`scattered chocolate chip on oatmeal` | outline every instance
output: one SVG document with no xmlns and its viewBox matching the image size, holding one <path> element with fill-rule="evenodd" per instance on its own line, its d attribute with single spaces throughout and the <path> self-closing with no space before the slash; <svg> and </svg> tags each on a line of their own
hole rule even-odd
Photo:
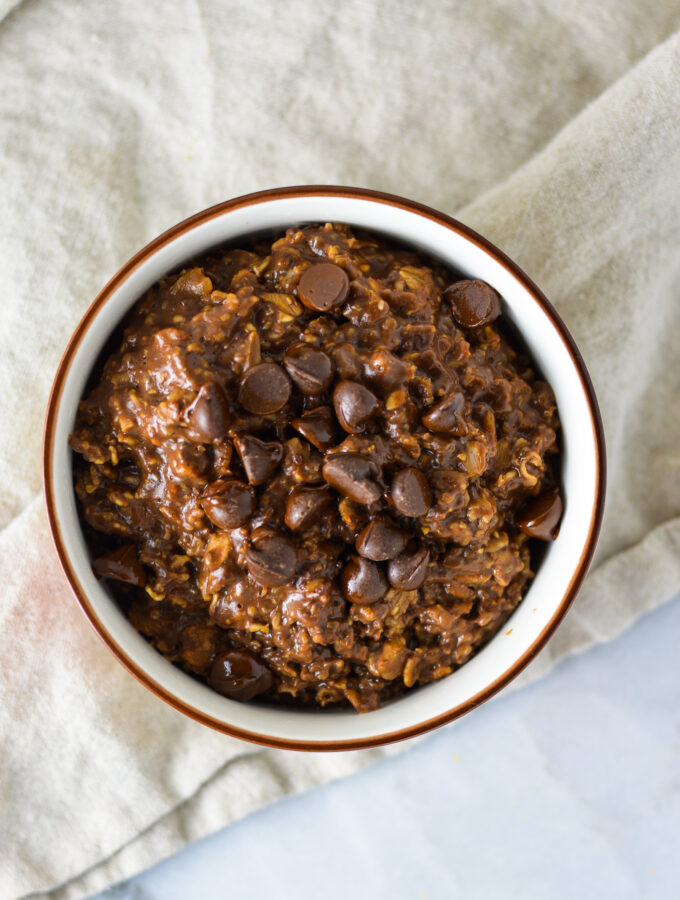
<svg viewBox="0 0 680 900">
<path fill-rule="evenodd" d="M 120 347 L 95 374 L 95 386 L 81 402 L 72 437 L 75 485 L 97 576 L 105 579 L 131 622 L 163 656 L 232 700 L 325 706 L 349 703 L 361 713 L 454 671 L 490 640 L 518 605 L 531 578 L 531 539 L 554 540 L 562 511 L 555 398 L 504 323 L 499 293 L 481 281 L 459 279 L 439 263 L 342 224 L 293 227 L 271 244 L 214 252 L 158 282 L 138 301 L 123 325 Z"/>
</svg>

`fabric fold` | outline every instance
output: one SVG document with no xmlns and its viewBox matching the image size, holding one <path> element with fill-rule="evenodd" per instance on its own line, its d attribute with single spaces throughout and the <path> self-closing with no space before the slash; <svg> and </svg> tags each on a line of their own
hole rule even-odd
<svg viewBox="0 0 680 900">
<path fill-rule="evenodd" d="M 557 635 L 511 688 L 543 675 L 562 658 L 619 634 L 640 616 L 674 595 L 680 585 L 680 444 L 678 344 L 680 340 L 680 199 L 678 192 L 680 61 L 680 13 L 674 3 L 618 3 L 522 4 L 512 12 L 501 2 L 455 8 L 348 4 L 341 15 L 325 10 L 311 23 L 308 0 L 297 0 L 266 59 L 256 17 L 274 13 L 204 2 L 187 43 L 180 35 L 184 3 L 166 7 L 122 2 L 115 18 L 94 3 L 80 15 L 53 0 L 30 0 L 0 23 L 0 112 L 12 126 L 11 137 L 0 133 L 1 205 L 0 389 L 6 406 L 0 450 L 1 515 L 0 694 L 0 896 L 76 900 L 157 861 L 182 846 L 279 798 L 349 774 L 406 746 L 346 754 L 302 754 L 258 749 L 204 729 L 155 699 L 116 663 L 88 626 L 69 592 L 49 540 L 39 487 L 39 426 L 52 370 L 72 328 L 100 284 L 142 241 L 209 202 L 271 184 L 311 181 L 357 184 L 399 192 L 455 213 L 510 254 L 543 289 L 568 324 L 589 366 L 603 411 L 609 451 L 608 506 L 596 564 Z M 139 53 L 138 34 L 148 35 L 146 55 Z M 431 111 L 431 126 L 423 132 L 423 107 Z"/>
</svg>

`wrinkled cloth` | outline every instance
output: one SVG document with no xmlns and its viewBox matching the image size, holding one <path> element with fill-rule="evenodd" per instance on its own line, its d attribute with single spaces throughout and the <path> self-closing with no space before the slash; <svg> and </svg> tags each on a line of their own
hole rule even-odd
<svg viewBox="0 0 680 900">
<path fill-rule="evenodd" d="M 203 207 L 251 190 L 296 183 L 350 184 L 399 193 L 453 214 L 488 237 L 519 263 L 554 302 L 584 354 L 600 401 L 609 448 L 608 506 L 595 564 L 572 610 L 548 646 L 511 687 L 539 677 L 565 656 L 614 637 L 680 588 L 680 193 L 677 175 L 680 158 L 680 9 L 674 0 L 550 0 L 422 2 L 248 3 L 190 0 L 116 3 L 0 0 L 0 392 L 3 408 L 0 442 L 0 897 L 80 898 L 151 864 L 185 844 L 283 796 L 351 773 L 405 746 L 343 754 L 305 754 L 261 749 L 212 732 L 162 704 L 127 674 L 94 635 L 70 594 L 51 545 L 40 495 L 40 431 L 51 381 L 66 341 L 94 295 L 127 257 L 162 230 Z"/>
</svg>

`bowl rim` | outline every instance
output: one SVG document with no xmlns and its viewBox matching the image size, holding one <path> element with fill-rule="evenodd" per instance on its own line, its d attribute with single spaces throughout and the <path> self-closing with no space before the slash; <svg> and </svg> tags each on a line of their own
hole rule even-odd
<svg viewBox="0 0 680 900">
<path fill-rule="evenodd" d="M 584 579 L 592 560 L 603 519 L 606 482 L 606 454 L 603 423 L 590 377 L 578 348 L 556 310 L 537 286 L 516 263 L 483 236 L 457 220 L 426 205 L 392 194 L 364 188 L 329 185 L 301 185 L 267 189 L 239 196 L 204 209 L 169 228 L 132 256 L 100 290 L 80 320 L 62 356 L 54 378 L 48 402 L 43 435 L 43 486 L 49 526 L 60 564 L 75 597 L 94 630 L 121 664 L 145 687 L 166 703 L 198 722 L 230 736 L 267 747 L 301 751 L 340 751 L 370 748 L 418 736 L 456 719 L 480 705 L 504 688 L 533 660 L 553 634 L 569 609 Z M 234 210 L 272 200 L 297 198 L 311 195 L 321 195 L 371 201 L 394 207 L 426 217 L 471 241 L 519 280 L 548 317 L 565 347 L 582 384 L 591 419 L 596 465 L 596 488 L 588 535 L 580 559 L 567 588 L 548 623 L 526 651 L 499 676 L 474 696 L 446 711 L 412 726 L 363 738 L 327 741 L 315 741 L 280 738 L 241 729 L 192 707 L 153 679 L 127 655 L 103 625 L 79 581 L 65 549 L 54 497 L 51 464 L 54 446 L 56 421 L 66 377 L 79 344 L 100 310 L 114 292 L 141 264 L 169 242 L 209 220 Z"/>
</svg>

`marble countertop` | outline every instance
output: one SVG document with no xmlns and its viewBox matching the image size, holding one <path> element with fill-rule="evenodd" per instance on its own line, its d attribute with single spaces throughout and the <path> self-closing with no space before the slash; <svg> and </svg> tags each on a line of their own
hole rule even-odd
<svg viewBox="0 0 680 900">
<path fill-rule="evenodd" d="M 97 896 L 97 900 L 214 900 L 275 897 L 279 900 L 345 900 L 349 897 L 389 897 L 401 900 L 494 900 L 512 898 L 650 900 L 678 896 L 680 868 L 677 840 L 680 829 L 680 683 L 677 646 L 680 633 L 680 597 L 636 624 L 618 640 L 565 662 L 539 683 L 489 703 L 401 755 L 382 762 L 349 779 L 275 804 L 189 847 L 146 872 Z"/>
</svg>

